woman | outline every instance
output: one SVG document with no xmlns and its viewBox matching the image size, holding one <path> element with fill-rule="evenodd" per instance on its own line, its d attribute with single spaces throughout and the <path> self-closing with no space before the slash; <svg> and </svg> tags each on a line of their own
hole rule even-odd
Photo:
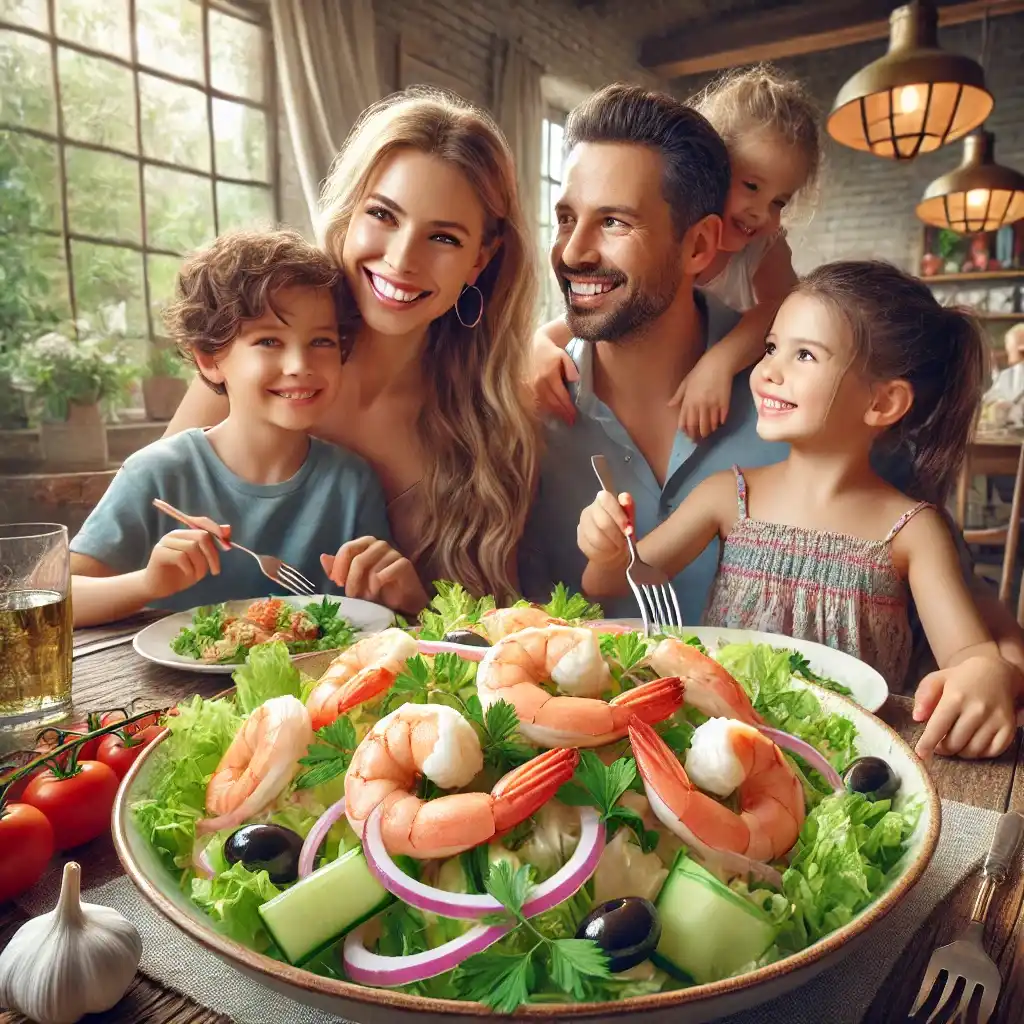
<svg viewBox="0 0 1024 1024">
<path fill-rule="evenodd" d="M 533 493 L 539 441 L 531 405 L 521 386 L 533 324 L 536 277 L 534 251 L 517 194 L 513 161 L 502 134 L 488 115 L 454 96 L 426 90 L 409 90 L 369 107 L 352 130 L 327 179 L 321 198 L 320 231 L 325 249 L 343 269 L 362 318 L 352 333 L 339 400 L 316 433 L 365 457 L 377 470 L 389 501 L 388 512 L 396 544 L 414 562 L 422 580 L 453 579 L 477 595 L 491 593 L 506 601 L 516 594 L 515 553 Z M 374 570 L 392 556 L 385 543 L 355 543 L 351 568 L 331 570 L 332 579 L 372 597 Z M 194 381 L 167 432 L 216 422 L 226 414 L 226 401 Z"/>
</svg>

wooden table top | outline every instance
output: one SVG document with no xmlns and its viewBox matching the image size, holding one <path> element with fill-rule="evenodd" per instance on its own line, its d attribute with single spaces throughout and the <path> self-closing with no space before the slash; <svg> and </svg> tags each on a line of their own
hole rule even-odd
<svg viewBox="0 0 1024 1024">
<path fill-rule="evenodd" d="M 197 692 L 207 698 L 222 690 L 229 677 L 173 670 L 151 664 L 137 655 L 129 643 L 96 650 L 95 642 L 125 633 L 134 621 L 102 629 L 76 631 L 75 644 L 81 653 L 74 662 L 73 689 L 75 711 L 86 712 L 121 706 L 138 697 L 138 708 L 169 706 Z M 865 1017 L 862 1024 L 906 1024 L 931 949 L 956 937 L 969 918 L 977 881 L 972 877 L 930 915 L 892 972 Z M 998 760 L 977 762 L 937 759 L 933 772 L 941 797 L 988 809 L 1024 811 L 1024 754 L 1019 733 L 1014 745 Z M 1024 873 L 1019 873 L 996 893 L 988 924 L 987 946 L 1000 968 L 1005 984 L 994 1024 L 1017 1022 L 1024 999 L 1024 935 Z M 138 974 L 127 994 L 115 1008 L 101 1017 L 105 1024 L 230 1024 L 229 1018 L 199 1006 L 193 1000 Z M 121 872 L 109 838 L 100 838 L 77 852 L 83 869 L 83 885 L 92 885 Z M 912 720 L 910 698 L 892 695 L 879 715 L 913 745 L 923 728 Z M 26 918 L 12 903 L 0 905 L 0 949 Z M 0 1024 L 28 1024 L 23 1016 L 0 1010 Z M 0 753 L 14 748 L 18 737 L 0 734 Z M 90 1016 L 86 1023 L 102 1019 Z"/>
</svg>

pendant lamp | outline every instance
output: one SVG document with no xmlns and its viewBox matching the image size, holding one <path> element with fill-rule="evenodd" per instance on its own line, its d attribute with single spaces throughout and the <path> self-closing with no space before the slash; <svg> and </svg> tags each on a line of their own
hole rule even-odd
<svg viewBox="0 0 1024 1024">
<path fill-rule="evenodd" d="M 1024 217 L 1024 175 L 994 162 L 994 134 L 979 129 L 964 139 L 964 157 L 959 167 L 937 179 L 929 185 L 916 209 L 917 216 L 928 224 L 966 234 L 994 230 Z"/>
<path fill-rule="evenodd" d="M 937 40 L 937 13 L 931 3 L 914 1 L 893 11 L 890 17 L 890 42 L 887 54 L 859 71 L 844 84 L 836 98 L 827 123 L 828 132 L 838 143 L 885 158 L 908 160 L 960 138 L 983 123 L 995 105 L 986 87 L 982 67 L 970 58 L 940 50 Z"/>
</svg>

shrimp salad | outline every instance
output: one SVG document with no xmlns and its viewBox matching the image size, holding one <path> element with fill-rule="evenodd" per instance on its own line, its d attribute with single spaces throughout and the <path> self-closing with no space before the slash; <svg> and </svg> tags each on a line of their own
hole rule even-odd
<svg viewBox="0 0 1024 1024">
<path fill-rule="evenodd" d="M 882 759 L 857 756 L 854 723 L 826 710 L 807 681 L 823 684 L 796 653 L 766 645 L 730 644 L 712 652 L 682 633 L 648 638 L 599 621 L 600 609 L 559 587 L 548 605 L 498 609 L 450 584 L 438 584 L 438 595 L 413 629 L 392 628 L 356 641 L 315 680 L 301 675 L 280 639 L 256 645 L 236 673 L 233 697 L 184 702 L 167 721 L 169 735 L 154 752 L 131 810 L 136 824 L 189 896 L 222 933 L 264 954 L 328 977 L 436 997 L 481 1002 L 505 1014 L 525 1003 L 604 1002 L 715 981 L 782 959 L 841 927 L 881 894 L 900 871 L 919 812 Z"/>
</svg>

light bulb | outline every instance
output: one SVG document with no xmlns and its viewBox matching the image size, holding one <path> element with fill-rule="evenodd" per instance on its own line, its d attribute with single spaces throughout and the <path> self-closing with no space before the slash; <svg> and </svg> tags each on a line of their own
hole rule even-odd
<svg viewBox="0 0 1024 1024">
<path fill-rule="evenodd" d="M 919 109 L 920 103 L 920 99 L 917 87 L 912 85 L 903 88 L 899 91 L 898 98 L 898 105 L 900 113 L 907 115 L 914 113 Z"/>
<path fill-rule="evenodd" d="M 976 208 L 985 206 L 989 199 L 989 190 L 980 188 L 967 191 L 966 200 L 968 206 Z"/>
</svg>

